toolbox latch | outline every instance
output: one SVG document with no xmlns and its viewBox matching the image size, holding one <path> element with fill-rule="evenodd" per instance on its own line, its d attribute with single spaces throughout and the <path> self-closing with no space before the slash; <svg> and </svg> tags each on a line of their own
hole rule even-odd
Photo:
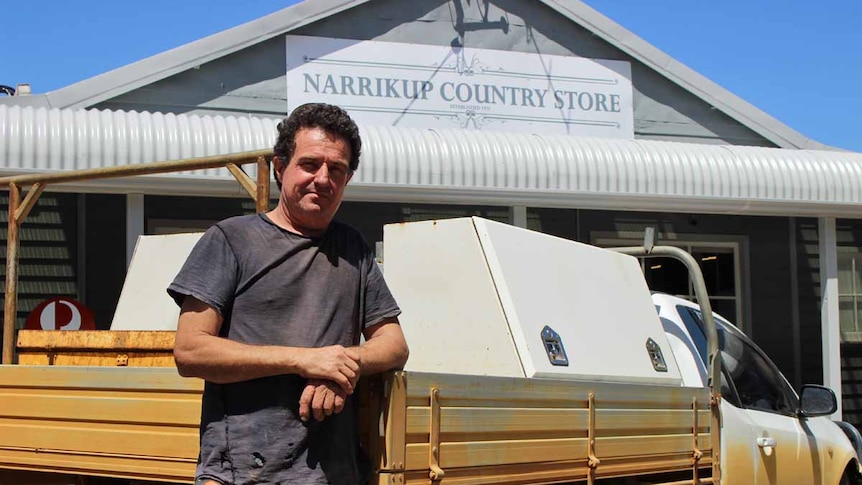
<svg viewBox="0 0 862 485">
<path fill-rule="evenodd" d="M 568 366 L 569 362 L 567 356 L 562 340 L 559 334 L 546 325 L 541 331 L 541 335 L 550 363 L 556 366 Z"/>
<path fill-rule="evenodd" d="M 656 372 L 668 372 L 668 368 L 661 349 L 659 345 L 650 337 L 646 342 L 646 347 L 650 359 Z"/>
</svg>

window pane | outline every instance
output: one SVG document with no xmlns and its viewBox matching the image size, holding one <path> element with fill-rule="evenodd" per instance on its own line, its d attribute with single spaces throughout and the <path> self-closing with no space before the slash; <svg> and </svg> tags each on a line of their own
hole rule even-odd
<svg viewBox="0 0 862 485">
<path fill-rule="evenodd" d="M 726 371 L 723 370 L 721 374 L 721 385 L 720 390 L 722 398 L 737 408 L 741 407 L 736 395 L 728 383 Z"/>
<path fill-rule="evenodd" d="M 707 365 L 707 342 L 702 320 L 699 312 L 696 312 L 687 307 L 677 304 L 676 309 L 682 320 L 705 366 Z"/>
<path fill-rule="evenodd" d="M 508 208 L 503 208 L 488 206 L 458 206 L 444 205 L 406 204 L 401 207 L 401 216 L 404 222 L 411 222 L 438 219 L 444 219 L 462 217 L 477 216 L 489 219 L 494 221 L 506 223 L 509 221 L 509 213 Z"/>
<path fill-rule="evenodd" d="M 705 366 L 707 365 L 707 342 L 703 328 L 704 326 L 700 312 L 677 304 L 676 308 L 693 340 L 701 359 Z M 741 407 L 737 397 L 730 385 L 728 384 L 727 373 L 727 365 L 723 364 L 720 381 L 720 390 L 722 397 L 736 407 Z M 722 348 L 721 343 L 718 347 Z M 719 332 L 719 336 L 723 335 Z"/>
<path fill-rule="evenodd" d="M 853 297 L 839 297 L 839 312 L 840 328 L 842 332 L 856 332 L 855 320 L 856 306 Z"/>
<path fill-rule="evenodd" d="M 739 322 L 735 322 L 736 318 L 736 302 L 733 300 L 720 300 L 710 299 L 710 304 L 711 302 L 713 312 L 718 314 L 737 325 L 739 325 Z"/>
<path fill-rule="evenodd" d="M 719 331 L 720 346 L 722 353 L 723 363 L 734 384 L 741 405 L 749 408 L 786 414 L 793 414 L 796 410 L 797 404 L 795 395 L 775 367 L 765 359 L 747 342 L 726 331 Z"/>
<path fill-rule="evenodd" d="M 701 266 L 708 293 L 715 296 L 735 296 L 735 281 L 734 272 L 735 268 L 733 250 L 698 250 L 696 249 L 692 251 L 692 256 L 698 261 Z"/>
<path fill-rule="evenodd" d="M 862 289 L 858 283 L 858 273 L 854 275 L 853 266 L 853 260 L 856 255 L 839 252 L 837 256 L 838 281 L 839 293 L 847 295 L 853 294 L 855 288 Z M 854 279 L 856 284 L 854 287 Z"/>
<path fill-rule="evenodd" d="M 862 257 L 859 253 L 853 256 L 853 269 L 856 270 L 852 272 L 853 280 L 852 292 L 858 295 L 858 294 L 862 293 Z"/>
<path fill-rule="evenodd" d="M 841 296 L 839 299 L 839 317 L 841 336 L 843 342 L 862 342 L 862 329 L 859 328 L 860 317 L 862 317 L 862 298 L 850 296 Z M 855 303 L 854 299 L 859 300 Z"/>
<path fill-rule="evenodd" d="M 682 262 L 671 258 L 651 258 L 645 260 L 645 275 L 648 286 L 653 291 L 664 292 L 672 295 L 683 296 L 689 295 L 688 278 L 688 271 Z"/>
<path fill-rule="evenodd" d="M 837 256 L 838 272 L 838 284 L 839 294 L 844 295 L 862 294 L 862 256 L 858 253 L 846 253 L 840 252 L 842 248 L 839 248 L 839 252 Z"/>
</svg>

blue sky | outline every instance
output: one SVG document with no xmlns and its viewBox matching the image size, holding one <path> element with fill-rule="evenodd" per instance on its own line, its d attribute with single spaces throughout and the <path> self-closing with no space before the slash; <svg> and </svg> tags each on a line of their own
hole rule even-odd
<svg viewBox="0 0 862 485">
<path fill-rule="evenodd" d="M 586 3 L 679 61 L 803 134 L 820 142 L 862 153 L 862 124 L 859 119 L 862 108 L 862 30 L 859 25 L 862 14 L 862 2 L 855 0 L 715 0 L 587 0 Z"/>
<path fill-rule="evenodd" d="M 862 152 L 862 123 L 858 122 L 862 104 L 862 52 L 862 31 L 857 24 L 862 15 L 862 2 L 854 0 L 826 0 L 818 3 L 805 0 L 660 0 L 587 0 L 588 4 L 683 63 L 805 135 L 830 145 Z M 111 0 L 43 1 L 33 0 L 7 5 L 0 19 L 0 84 L 31 83 L 34 92 L 50 91 L 271 13 L 296 2 L 285 0 L 152 0 L 146 3 Z"/>
</svg>

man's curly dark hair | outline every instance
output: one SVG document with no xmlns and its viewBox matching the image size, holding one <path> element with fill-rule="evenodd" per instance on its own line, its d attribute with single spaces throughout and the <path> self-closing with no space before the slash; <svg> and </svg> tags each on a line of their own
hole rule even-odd
<svg viewBox="0 0 862 485">
<path fill-rule="evenodd" d="M 331 136 L 343 139 L 348 145 L 350 149 L 349 167 L 351 172 L 355 171 L 358 167 L 361 150 L 361 142 L 358 127 L 345 110 L 337 106 L 323 103 L 308 103 L 295 108 L 288 117 L 277 125 L 278 135 L 273 151 L 283 162 L 283 166 L 287 166 L 295 151 L 296 147 L 295 138 L 298 131 L 307 128 L 320 128 Z M 281 190 L 281 183 L 276 176 L 277 185 Z"/>
</svg>

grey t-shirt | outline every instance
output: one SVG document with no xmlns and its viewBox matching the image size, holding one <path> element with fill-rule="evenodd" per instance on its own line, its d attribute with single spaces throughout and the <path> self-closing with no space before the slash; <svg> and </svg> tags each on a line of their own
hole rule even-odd
<svg viewBox="0 0 862 485">
<path fill-rule="evenodd" d="M 317 347 L 338 344 L 348 347 L 359 344 L 361 330 L 400 313 L 367 244 L 353 228 L 335 221 L 320 238 L 309 238 L 281 229 L 262 214 L 230 218 L 215 225 L 204 234 L 167 291 L 180 305 L 188 294 L 215 308 L 224 317 L 220 336 L 248 344 Z M 342 413 L 333 415 L 318 423 L 313 418 L 303 424 L 298 417 L 298 401 L 307 380 L 297 375 L 282 375 L 231 384 L 205 383 L 201 422 L 201 445 L 197 478 L 211 478 L 226 484 L 313 484 L 358 485 L 367 478 L 368 466 L 359 456 L 355 405 L 351 395 Z"/>
</svg>

